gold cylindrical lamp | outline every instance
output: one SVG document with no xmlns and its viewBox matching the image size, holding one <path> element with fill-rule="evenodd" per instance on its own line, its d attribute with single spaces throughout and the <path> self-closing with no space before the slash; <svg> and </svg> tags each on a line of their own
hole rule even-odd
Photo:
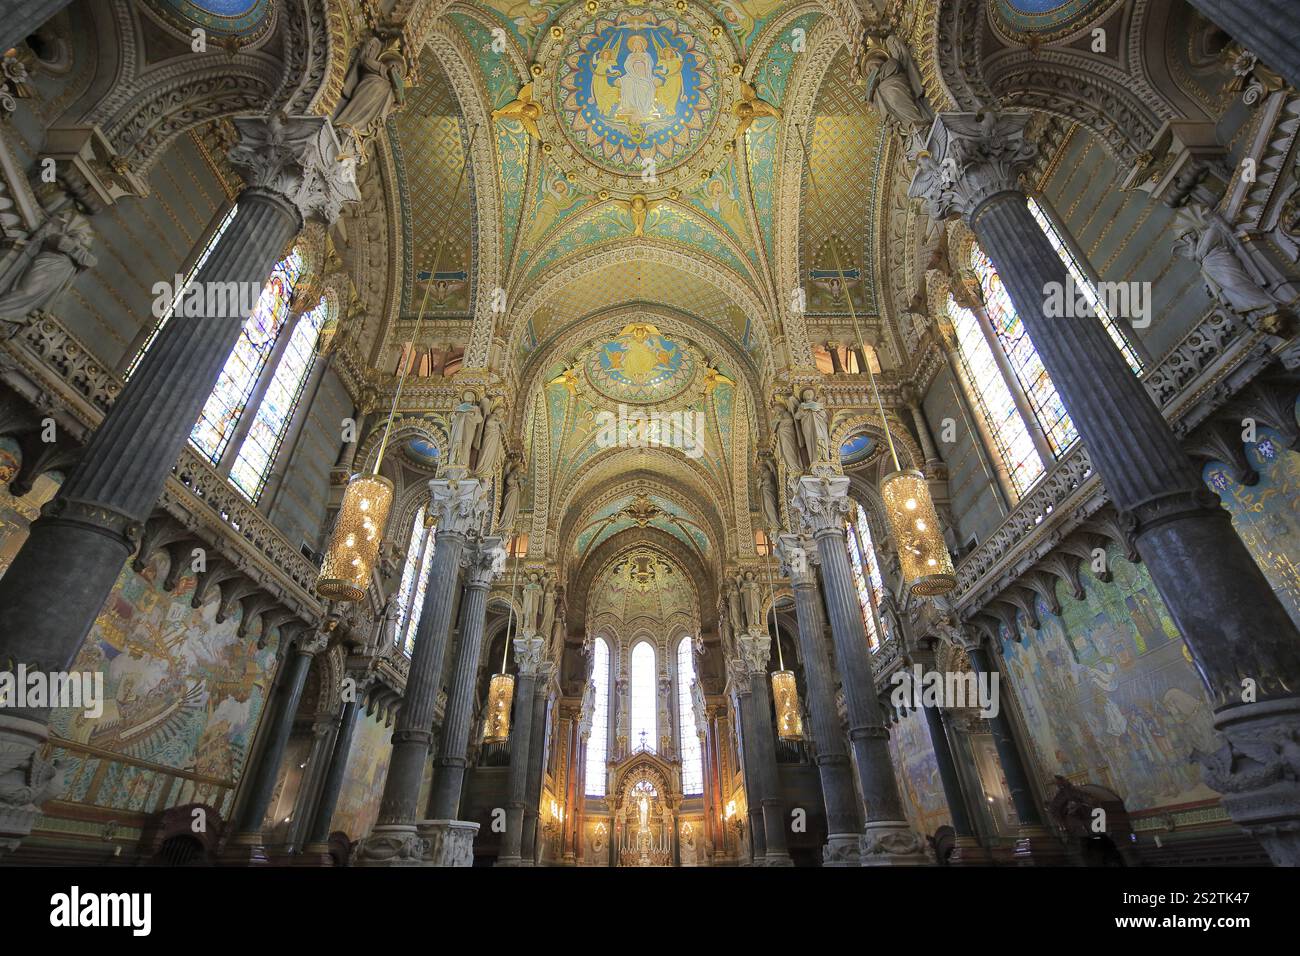
<svg viewBox="0 0 1300 956">
<path fill-rule="evenodd" d="M 515 679 L 513 675 L 502 673 L 493 675 L 490 681 L 483 739 L 483 743 L 503 743 L 508 740 L 510 729 L 510 717 Z"/>
<path fill-rule="evenodd" d="M 788 741 L 803 739 L 802 712 L 798 696 L 795 674 L 788 670 L 777 670 L 772 673 L 771 680 L 776 712 L 778 735 L 781 740 Z"/>
<path fill-rule="evenodd" d="M 880 489 L 887 519 L 897 547 L 904 583 L 912 593 L 923 596 L 935 596 L 950 592 L 956 585 L 954 569 L 944 541 L 936 510 L 925 477 L 920 471 L 911 469 L 892 472 L 881 481 Z"/>
<path fill-rule="evenodd" d="M 336 524 L 324 557 L 315 590 L 321 597 L 335 601 L 358 602 L 364 597 L 378 554 L 393 498 L 394 485 L 388 479 L 375 474 L 353 476 L 346 487 Z"/>
</svg>

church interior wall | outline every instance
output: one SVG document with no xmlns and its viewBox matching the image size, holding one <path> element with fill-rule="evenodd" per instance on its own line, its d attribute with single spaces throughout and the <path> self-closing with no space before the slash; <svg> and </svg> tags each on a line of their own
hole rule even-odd
<svg viewBox="0 0 1300 956">
<path fill-rule="evenodd" d="M 352 840 L 360 839 L 370 830 L 378 816 L 383 781 L 391 754 L 392 725 L 381 712 L 364 713 L 359 717 L 344 773 L 344 782 L 331 824 L 330 831 L 342 831 Z"/>
</svg>

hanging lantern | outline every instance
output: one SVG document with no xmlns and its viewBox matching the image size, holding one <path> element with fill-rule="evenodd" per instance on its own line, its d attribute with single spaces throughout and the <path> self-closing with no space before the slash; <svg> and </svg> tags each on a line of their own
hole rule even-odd
<svg viewBox="0 0 1300 956">
<path fill-rule="evenodd" d="M 336 524 L 323 560 L 320 574 L 316 583 L 316 591 L 323 598 L 339 601 L 358 602 L 364 597 L 378 553 L 393 497 L 393 485 L 388 479 L 376 474 L 352 476 L 346 488 Z"/>
<path fill-rule="evenodd" d="M 773 696 L 776 712 L 778 737 L 785 742 L 803 739 L 802 712 L 798 695 L 795 674 L 788 670 L 776 670 L 771 676 Z"/>
<path fill-rule="evenodd" d="M 493 675 L 489 689 L 483 739 L 483 743 L 503 743 L 508 740 L 510 728 L 510 715 L 515 681 L 513 675 L 502 673 Z"/>
<path fill-rule="evenodd" d="M 924 475 L 918 470 L 899 470 L 888 475 L 882 480 L 880 489 L 888 522 L 897 546 L 904 583 L 912 593 L 923 596 L 943 595 L 956 587 L 954 569 L 944 541 L 937 515 Z"/>
</svg>

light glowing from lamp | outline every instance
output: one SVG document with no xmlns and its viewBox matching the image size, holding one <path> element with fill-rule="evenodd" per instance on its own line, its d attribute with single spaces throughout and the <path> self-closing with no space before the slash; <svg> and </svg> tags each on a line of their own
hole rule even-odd
<svg viewBox="0 0 1300 956">
<path fill-rule="evenodd" d="M 381 475 L 358 475 L 352 477 L 346 487 L 336 524 L 324 557 L 315 590 L 323 598 L 339 601 L 358 602 L 364 597 L 378 553 L 393 497 L 393 484 Z"/>
<path fill-rule="evenodd" d="M 771 674 L 772 688 L 776 711 L 778 735 L 781 740 L 788 741 L 803 739 L 802 715 L 797 690 L 795 674 L 788 670 L 778 670 Z"/>
<path fill-rule="evenodd" d="M 737 809 L 735 799 L 728 801 L 725 807 L 724 816 L 728 819 L 735 816 Z"/>
<path fill-rule="evenodd" d="M 912 593 L 924 596 L 934 596 L 950 592 L 956 585 L 953 566 L 942 536 L 937 515 L 924 475 L 917 470 L 900 470 L 885 476 L 880 486 L 886 516 L 897 547 L 904 582 Z"/>
<path fill-rule="evenodd" d="M 493 675 L 489 688 L 483 743 L 503 743 L 508 739 L 510 728 L 510 714 L 515 680 L 513 675 L 503 673 Z"/>
</svg>

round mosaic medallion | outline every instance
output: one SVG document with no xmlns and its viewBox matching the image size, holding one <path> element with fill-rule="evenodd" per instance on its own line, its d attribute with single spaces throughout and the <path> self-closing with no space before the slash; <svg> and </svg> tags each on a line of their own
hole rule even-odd
<svg viewBox="0 0 1300 956">
<path fill-rule="evenodd" d="M 271 0 L 148 0 L 149 7 L 169 24 L 187 35 L 196 27 L 218 36 L 235 36 L 248 40 L 262 37 L 269 29 L 273 21 L 274 6 Z"/>
<path fill-rule="evenodd" d="M 716 167 L 727 147 L 736 122 L 731 110 L 739 90 L 731 65 L 736 58 L 725 29 L 713 36 L 714 20 L 688 3 L 649 3 L 590 13 L 587 4 L 577 4 L 555 22 L 537 53 L 537 63 L 546 65 L 535 78 L 534 100 L 544 105 L 539 129 L 558 163 L 596 187 L 623 195 L 659 196 Z"/>
<path fill-rule="evenodd" d="M 614 401 L 635 404 L 658 403 L 677 396 L 691 383 L 695 375 L 697 364 L 692 350 L 663 335 L 653 325 L 638 324 L 628 326 L 616 337 L 597 343 L 589 352 L 584 363 L 585 374 L 592 387 L 603 396 Z"/>
<path fill-rule="evenodd" d="M 1116 0 L 997 0 L 991 7 L 993 22 L 1003 34 L 1012 38 L 1029 34 L 1038 35 L 1040 39 L 1053 38 L 1068 34 L 1096 17 L 1104 7 Z"/>
</svg>

